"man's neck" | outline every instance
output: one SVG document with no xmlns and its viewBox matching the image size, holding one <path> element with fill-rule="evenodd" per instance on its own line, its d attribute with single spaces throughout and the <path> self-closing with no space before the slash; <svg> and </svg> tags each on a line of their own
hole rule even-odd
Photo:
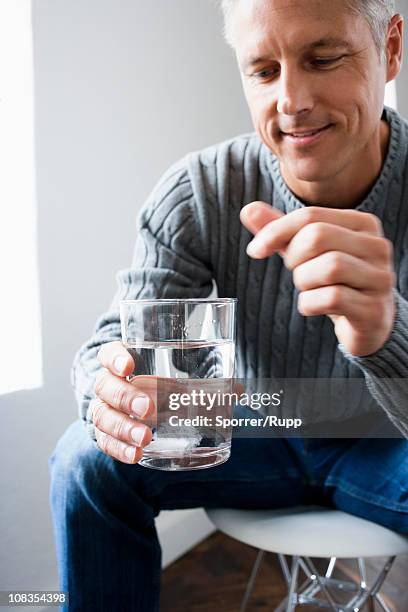
<svg viewBox="0 0 408 612">
<path fill-rule="evenodd" d="M 363 152 L 364 159 L 360 164 L 355 160 L 345 172 L 340 174 L 337 181 L 331 178 L 326 181 L 312 182 L 302 181 L 286 173 L 285 168 L 281 164 L 281 173 L 290 190 L 303 202 L 307 205 L 323 206 L 333 208 L 353 208 L 362 202 L 370 191 L 380 174 L 387 153 L 390 136 L 390 125 L 382 119 L 374 145 L 369 153 Z"/>
</svg>

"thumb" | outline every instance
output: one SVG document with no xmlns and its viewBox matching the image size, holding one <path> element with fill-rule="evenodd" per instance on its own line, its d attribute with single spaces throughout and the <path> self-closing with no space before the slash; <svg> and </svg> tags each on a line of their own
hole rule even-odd
<svg viewBox="0 0 408 612">
<path fill-rule="evenodd" d="M 240 214 L 240 219 L 243 224 L 251 233 L 255 234 L 267 224 L 285 215 L 281 211 L 266 203 L 261 201 L 255 201 L 242 208 Z"/>
<path fill-rule="evenodd" d="M 129 375 L 134 371 L 135 367 L 133 356 L 125 347 L 121 341 L 113 341 L 102 344 L 98 352 L 97 357 L 101 364 L 113 374 L 122 377 Z"/>
</svg>

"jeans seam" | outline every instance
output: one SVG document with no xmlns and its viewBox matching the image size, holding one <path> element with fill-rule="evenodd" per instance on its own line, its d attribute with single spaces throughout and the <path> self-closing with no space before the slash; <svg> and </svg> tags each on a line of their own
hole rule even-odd
<svg viewBox="0 0 408 612">
<path fill-rule="evenodd" d="M 380 495 L 370 495 L 358 487 L 349 484 L 339 478 L 329 477 L 326 481 L 326 486 L 336 486 L 344 493 L 351 495 L 357 499 L 364 502 L 373 504 L 381 508 L 408 513 L 408 505 L 396 502 L 390 502 L 390 500 Z"/>
</svg>

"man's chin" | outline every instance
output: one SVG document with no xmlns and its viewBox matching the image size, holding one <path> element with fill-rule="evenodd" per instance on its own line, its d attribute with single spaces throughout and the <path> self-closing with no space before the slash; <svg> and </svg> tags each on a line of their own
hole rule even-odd
<svg viewBox="0 0 408 612">
<path fill-rule="evenodd" d="M 316 160 L 307 159 L 309 160 L 300 160 L 295 163 L 284 164 L 286 163 L 281 160 L 281 172 L 285 181 L 290 183 L 294 181 L 311 182 L 315 182 L 326 181 L 333 173 L 328 166 L 327 160 L 314 159 Z"/>
</svg>

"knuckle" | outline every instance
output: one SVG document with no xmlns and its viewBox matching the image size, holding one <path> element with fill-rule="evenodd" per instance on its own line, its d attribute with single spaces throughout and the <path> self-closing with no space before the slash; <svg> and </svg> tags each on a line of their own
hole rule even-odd
<svg viewBox="0 0 408 612">
<path fill-rule="evenodd" d="M 107 374 L 106 370 L 105 369 L 101 369 L 96 373 L 94 381 L 94 393 L 99 396 L 101 393 L 104 387 Z"/>
<path fill-rule="evenodd" d="M 326 272 L 326 280 L 329 282 L 334 282 L 339 276 L 342 270 L 343 266 L 343 259 L 340 253 L 336 252 L 332 252 L 328 257 L 328 264 Z"/>
<path fill-rule="evenodd" d="M 393 261 L 394 255 L 394 246 L 392 242 L 388 239 L 384 238 L 382 240 L 383 244 L 384 252 L 385 259 L 389 262 Z"/>
<path fill-rule="evenodd" d="M 103 426 L 103 422 L 106 410 L 106 407 L 104 403 L 99 401 L 94 401 L 92 407 L 92 420 L 94 424 L 97 428 L 101 428 Z"/>
<path fill-rule="evenodd" d="M 306 291 L 313 285 L 313 281 L 314 277 L 313 272 L 311 274 L 310 266 L 307 264 L 303 264 L 293 269 L 293 283 L 299 292 Z"/>
<path fill-rule="evenodd" d="M 119 457 L 121 455 L 122 443 L 119 439 L 113 437 L 109 437 L 109 451 L 111 455 L 115 457 Z"/>
<path fill-rule="evenodd" d="M 127 412 L 131 412 L 131 405 L 132 397 L 129 393 L 125 385 L 119 382 L 115 387 L 113 391 L 113 404 L 123 410 Z"/>
<path fill-rule="evenodd" d="M 368 228 L 373 231 L 374 231 L 379 234 L 383 234 L 383 229 L 382 224 L 380 220 L 375 214 L 367 212 L 368 213 L 364 213 Z"/>
<path fill-rule="evenodd" d="M 342 300 L 342 293 L 340 288 L 336 287 L 331 287 L 328 289 L 327 300 L 327 306 L 329 309 L 332 308 L 338 308 L 341 306 Z"/>
<path fill-rule="evenodd" d="M 387 292 L 394 288 L 396 281 L 396 275 L 394 271 L 392 270 L 387 270 L 383 272 L 379 283 L 382 288 Z"/>
<path fill-rule="evenodd" d="M 308 243 L 310 248 L 314 250 L 318 249 L 321 245 L 325 234 L 324 228 L 324 224 L 320 222 L 316 222 L 308 225 Z"/>
<path fill-rule="evenodd" d="M 109 454 L 109 436 L 103 432 L 99 431 L 101 430 L 95 429 L 95 434 L 99 448 L 106 454 Z"/>
<path fill-rule="evenodd" d="M 302 210 L 302 214 L 303 220 L 305 223 L 309 224 L 317 222 L 321 213 L 318 208 L 319 207 L 309 206 L 311 207 L 306 207 Z"/>
<path fill-rule="evenodd" d="M 122 417 L 119 417 L 114 419 L 112 431 L 112 436 L 116 439 L 125 440 L 129 438 L 129 425 L 126 418 Z"/>
<path fill-rule="evenodd" d="M 393 255 L 394 249 L 392 242 L 386 238 L 380 237 L 382 238 L 376 237 L 374 240 L 374 244 L 375 250 L 379 258 L 389 264 L 393 259 Z"/>
</svg>

